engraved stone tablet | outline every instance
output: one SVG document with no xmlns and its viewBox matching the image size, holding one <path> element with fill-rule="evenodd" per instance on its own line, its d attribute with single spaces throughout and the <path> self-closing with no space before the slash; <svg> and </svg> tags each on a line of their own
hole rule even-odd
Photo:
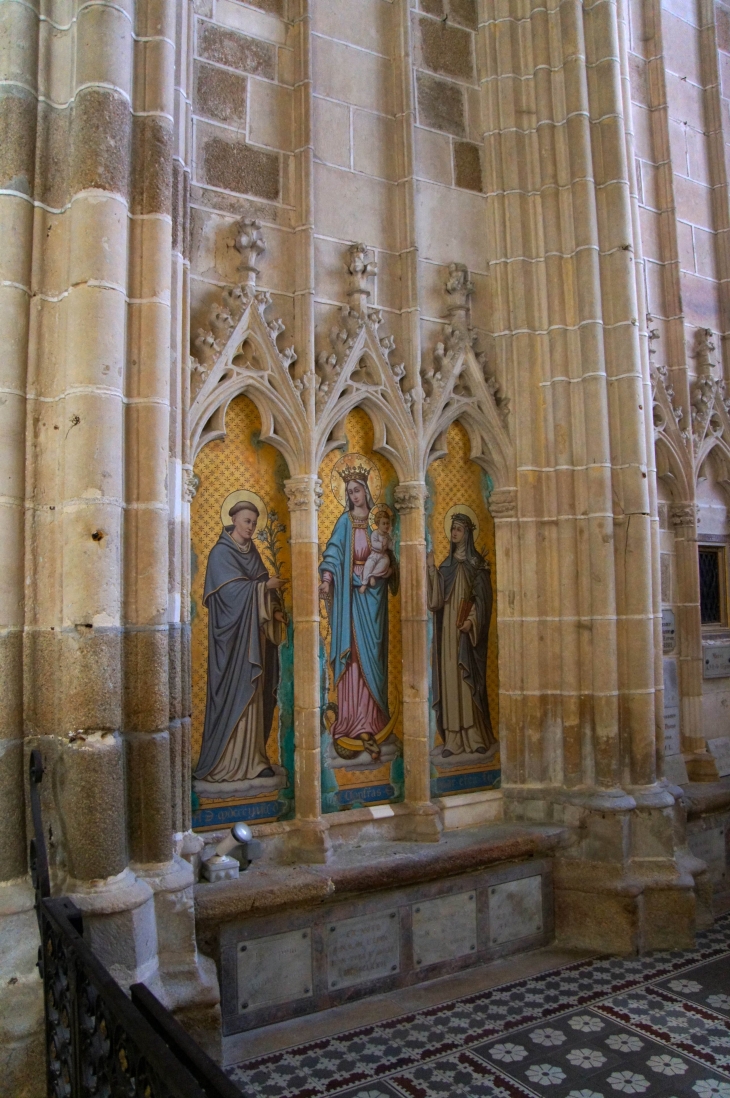
<svg viewBox="0 0 730 1098">
<path fill-rule="evenodd" d="M 542 876 L 532 876 L 524 879 L 507 882 L 489 888 L 489 906 L 490 944 L 496 945 L 538 933 L 542 930 L 543 923 L 542 912 Z"/>
<path fill-rule="evenodd" d="M 246 1012 L 261 1006 L 290 1001 L 312 996 L 312 972 L 311 932 L 305 929 L 239 942 L 237 946 L 237 989 L 239 1012 Z"/>
<path fill-rule="evenodd" d="M 681 749 L 680 738 L 680 718 L 677 667 L 676 659 L 663 659 L 664 716 L 664 728 L 665 732 L 664 747 L 664 757 L 679 754 Z"/>
<path fill-rule="evenodd" d="M 674 611 L 665 607 L 662 611 L 662 630 L 663 652 L 666 653 L 673 652 L 676 646 L 676 632 Z"/>
<path fill-rule="evenodd" d="M 730 644 L 704 644 L 703 649 L 703 672 L 704 678 L 714 678 L 730 676 Z"/>
<path fill-rule="evenodd" d="M 399 922 L 397 910 L 359 917 L 327 924 L 324 931 L 327 956 L 328 989 L 335 990 L 394 974 L 399 970 Z"/>
<path fill-rule="evenodd" d="M 730 738 L 726 737 L 718 737 L 707 741 L 708 748 L 715 760 L 719 777 L 730 776 Z"/>
<path fill-rule="evenodd" d="M 476 893 L 471 891 L 419 902 L 412 905 L 413 944 L 414 966 L 418 968 L 459 957 L 476 952 L 477 944 Z"/>
</svg>

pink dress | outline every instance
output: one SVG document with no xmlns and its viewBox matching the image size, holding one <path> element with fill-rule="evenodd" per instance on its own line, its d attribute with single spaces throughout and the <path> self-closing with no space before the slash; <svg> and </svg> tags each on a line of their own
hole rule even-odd
<svg viewBox="0 0 730 1098">
<path fill-rule="evenodd" d="M 388 724 L 388 717 L 382 711 L 369 692 L 365 679 L 361 673 L 356 650 L 354 646 L 345 670 L 337 684 L 338 716 L 332 728 L 333 737 L 337 739 L 344 737 L 356 738 L 374 736 Z M 368 535 L 365 529 L 355 526 L 354 533 L 354 547 L 353 575 L 362 578 L 365 563 L 371 551 Z M 332 573 L 324 571 L 323 579 L 333 583 Z M 353 598 L 358 594 L 353 587 Z"/>
</svg>

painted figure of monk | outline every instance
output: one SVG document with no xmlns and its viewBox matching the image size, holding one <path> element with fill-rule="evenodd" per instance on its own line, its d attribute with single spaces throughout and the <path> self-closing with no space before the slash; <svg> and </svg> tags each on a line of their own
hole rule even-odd
<svg viewBox="0 0 730 1098">
<path fill-rule="evenodd" d="M 433 698 L 438 730 L 444 741 L 443 758 L 461 754 L 487 754 L 496 742 L 492 729 L 487 695 L 486 678 L 488 635 L 492 609 L 492 586 L 487 562 L 474 545 L 472 520 L 466 514 L 456 513 L 452 517 L 449 554 L 437 569 L 432 552 L 427 556 L 429 607 L 434 613 Z"/>
<path fill-rule="evenodd" d="M 279 676 L 278 646 L 285 639 L 286 621 L 278 592 L 285 581 L 269 574 L 253 541 L 259 515 L 258 508 L 251 501 L 239 501 L 229 510 L 232 525 L 224 528 L 208 559 L 203 600 L 208 613 L 208 674 L 205 719 L 201 752 L 194 777 L 210 782 L 236 782 L 275 775 L 265 749 L 272 724 Z"/>
</svg>

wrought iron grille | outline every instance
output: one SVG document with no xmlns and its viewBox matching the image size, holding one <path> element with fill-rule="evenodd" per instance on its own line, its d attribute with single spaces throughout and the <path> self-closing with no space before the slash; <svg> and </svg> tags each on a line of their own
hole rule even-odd
<svg viewBox="0 0 730 1098">
<path fill-rule="evenodd" d="M 82 914 L 68 897 L 51 898 L 39 789 L 44 771 L 40 752 L 33 750 L 30 762 L 31 809 L 35 836 L 31 843 L 31 862 L 41 942 L 38 965 L 44 984 L 47 1076 L 49 1098 L 241 1098 L 242 1092 L 232 1083 L 143 984 L 132 985 L 129 998 L 84 941 Z"/>
<path fill-rule="evenodd" d="M 699 557 L 701 620 L 702 624 L 717 624 L 723 622 L 721 562 L 723 558 L 720 550 L 699 548 Z"/>
</svg>

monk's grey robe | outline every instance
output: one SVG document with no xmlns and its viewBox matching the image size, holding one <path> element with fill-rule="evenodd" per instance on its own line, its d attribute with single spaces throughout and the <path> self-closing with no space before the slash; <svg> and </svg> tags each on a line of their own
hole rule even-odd
<svg viewBox="0 0 730 1098">
<path fill-rule="evenodd" d="M 269 574 L 253 542 L 245 552 L 230 536 L 231 527 L 226 527 L 210 553 L 207 566 L 203 602 L 208 611 L 208 675 L 205 719 L 201 751 L 195 774 L 196 778 L 211 781 L 239 781 L 255 777 L 270 765 L 264 747 L 272 726 L 279 675 L 277 645 L 283 638 L 283 627 L 273 620 L 273 612 L 280 606 L 278 595 L 265 589 Z"/>
</svg>

